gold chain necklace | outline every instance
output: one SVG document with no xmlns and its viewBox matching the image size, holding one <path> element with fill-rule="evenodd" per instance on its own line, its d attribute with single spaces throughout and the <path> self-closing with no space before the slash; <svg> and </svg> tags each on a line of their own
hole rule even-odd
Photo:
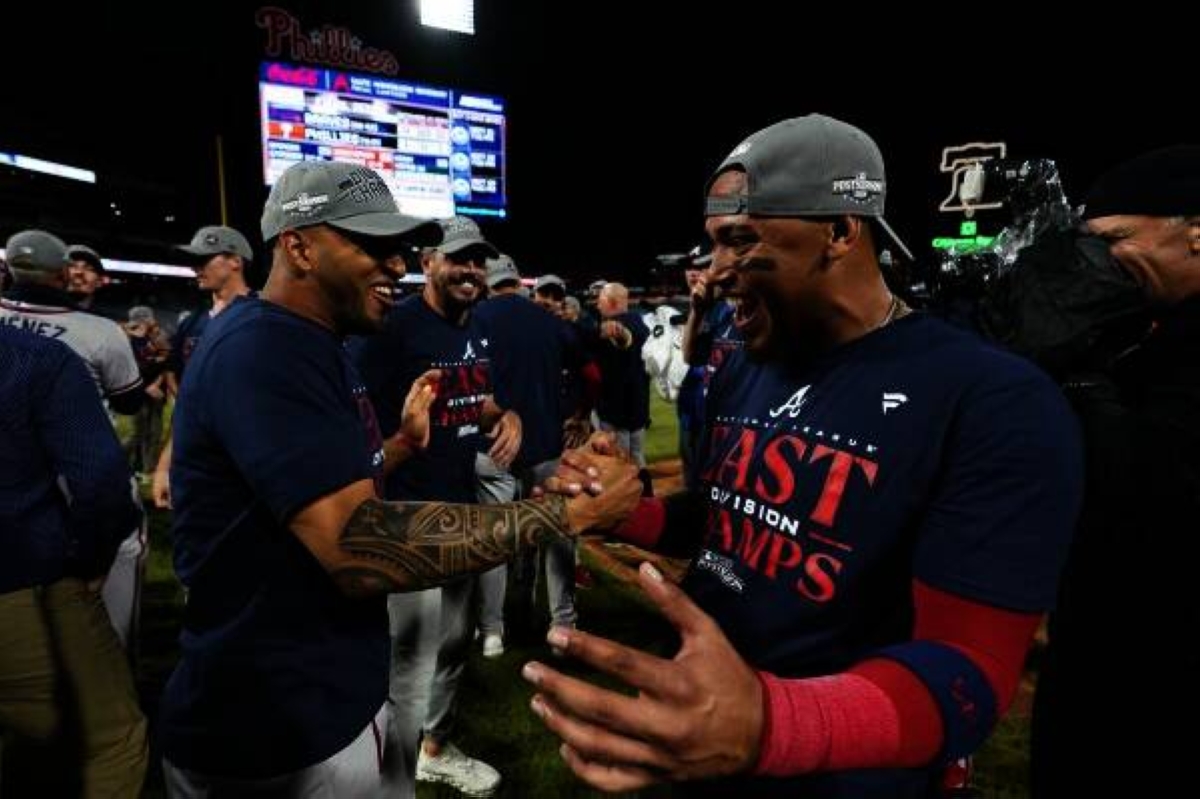
<svg viewBox="0 0 1200 799">
<path fill-rule="evenodd" d="M 871 328 L 871 332 L 881 329 L 895 320 L 903 317 L 911 312 L 911 308 L 902 300 L 894 294 L 890 294 L 891 299 L 888 312 L 881 321 Z"/>
</svg>

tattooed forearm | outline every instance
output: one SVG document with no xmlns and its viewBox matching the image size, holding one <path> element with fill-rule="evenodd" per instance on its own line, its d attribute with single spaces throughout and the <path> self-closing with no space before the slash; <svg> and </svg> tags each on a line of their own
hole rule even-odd
<svg viewBox="0 0 1200 799">
<path fill-rule="evenodd" d="M 494 505 L 458 505 L 442 503 L 389 502 L 373 499 L 363 502 L 350 517 L 340 537 L 338 546 L 348 558 L 331 572 L 347 593 L 365 595 L 420 589 L 439 585 L 459 576 L 480 572 L 510 559 L 521 545 L 534 545 L 551 537 L 568 534 L 569 526 L 564 498 L 553 494 L 543 500 Z"/>
</svg>

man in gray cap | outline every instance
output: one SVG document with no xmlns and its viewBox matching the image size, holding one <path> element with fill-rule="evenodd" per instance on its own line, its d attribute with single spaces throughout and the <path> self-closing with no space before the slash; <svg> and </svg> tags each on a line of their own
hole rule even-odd
<svg viewBox="0 0 1200 799">
<path fill-rule="evenodd" d="M 573 327 L 517 293 L 521 277 L 511 258 L 503 254 L 488 263 L 487 279 L 493 294 L 473 311 L 488 337 L 491 369 L 499 405 L 513 409 L 524 420 L 521 448 L 511 467 L 524 497 L 554 473 L 564 446 L 565 405 L 563 399 L 564 379 L 579 380 L 586 361 L 583 345 Z M 574 626 L 577 619 L 574 598 L 575 545 L 570 540 L 544 545 L 546 586 L 552 626 Z M 482 597 L 480 629 L 483 634 L 483 656 L 493 658 L 503 653 L 504 572 L 496 584 L 489 583 L 490 573 L 481 580 Z M 539 627 L 535 621 L 534 589 L 539 551 L 526 552 L 513 564 L 512 581 L 516 593 L 514 626 L 528 630 Z M 492 474 L 489 459 L 482 458 L 476 463 L 481 479 Z M 589 407 L 580 412 L 586 418 Z M 491 485 L 505 485 L 493 479 Z"/>
<path fill-rule="evenodd" d="M 102 285 L 106 271 L 102 259 L 93 248 L 81 244 L 68 245 L 68 254 L 70 261 L 67 272 L 68 277 L 67 290 L 74 298 L 76 307 L 91 311 L 94 305 L 95 294 Z"/>
<path fill-rule="evenodd" d="M 645 501 L 617 535 L 695 558 L 681 588 L 644 563 L 639 576 L 642 588 L 679 630 L 682 646 L 673 659 L 658 658 L 578 631 L 558 631 L 555 644 L 636 689 L 622 694 L 579 683 L 535 662 L 524 674 L 538 688 L 532 707 L 565 742 L 566 763 L 583 779 L 606 790 L 632 791 L 657 780 L 707 780 L 688 785 L 689 796 L 931 796 L 945 762 L 971 754 L 985 739 L 1015 693 L 1031 638 L 1054 595 L 1081 495 L 1079 441 L 1060 392 L 1035 366 L 927 315 L 909 313 L 889 292 L 877 265 L 881 246 L 901 247 L 883 220 L 885 180 L 880 151 L 864 131 L 816 114 L 779 122 L 748 137 L 717 168 L 707 183 L 706 228 L 714 246 L 710 278 L 734 306 L 734 320 L 745 347 L 729 354 L 709 382 L 700 493 Z"/>
<path fill-rule="evenodd" d="M 260 296 L 236 301 L 214 320 L 188 368 L 176 409 L 173 483 L 175 570 L 188 590 L 180 661 L 161 698 L 160 730 L 169 795 L 305 796 L 322 793 L 349 799 L 384 796 L 389 658 L 386 594 L 424 588 L 492 567 L 511 555 L 518 539 L 565 534 L 614 517 L 624 506 L 617 500 L 467 507 L 438 503 L 384 502 L 377 491 L 385 469 L 427 444 L 435 374 L 416 381 L 396 413 L 403 419 L 396 434 L 384 442 L 363 385 L 342 344 L 345 335 L 377 332 L 393 304 L 404 255 L 413 245 L 436 245 L 441 233 L 435 224 L 401 215 L 384 181 L 368 168 L 333 162 L 302 162 L 289 168 L 270 191 L 260 227 L 272 259 L 270 275 Z M 628 496 L 628 475 L 613 462 L 605 493 Z M 397 795 L 412 796 L 412 784 L 395 788 Z"/>
<path fill-rule="evenodd" d="M 691 253 L 679 256 L 677 265 L 682 266 L 689 297 L 690 311 L 682 331 L 681 352 L 688 369 L 679 389 L 676 406 L 679 428 L 679 446 L 686 484 L 691 489 L 698 488 L 698 456 L 705 425 L 704 402 L 709 377 L 728 353 L 742 345 L 733 324 L 733 304 L 716 297 L 715 284 L 710 283 L 708 269 L 712 261 L 711 253 L 700 254 L 698 248 Z"/>
<path fill-rule="evenodd" d="M 136 471 L 151 475 L 156 468 L 160 455 L 163 436 L 163 413 L 168 392 L 166 388 L 167 378 L 165 372 L 170 353 L 170 339 L 160 326 L 152 308 L 139 304 L 129 309 L 124 329 L 129 338 L 145 387 L 145 401 L 134 418 L 134 433 L 129 445 Z"/>
<path fill-rule="evenodd" d="M 198 345 L 209 323 L 231 303 L 250 294 L 246 273 L 253 258 L 252 248 L 244 235 L 232 228 L 224 226 L 204 226 L 199 229 L 188 244 L 177 245 L 175 249 L 187 260 L 196 274 L 198 288 L 211 294 L 211 306 L 193 312 L 180 322 L 171 340 L 170 355 L 166 371 L 165 385 L 168 395 L 177 395 L 188 361 Z M 169 478 L 172 454 L 170 435 L 155 467 L 151 496 L 157 507 L 167 508 L 171 506 Z"/>
<path fill-rule="evenodd" d="M 556 274 L 545 274 L 537 278 L 534 285 L 534 302 L 557 317 L 561 318 L 563 314 L 563 305 L 567 291 L 566 282 Z"/>
<path fill-rule="evenodd" d="M 421 294 L 407 297 L 389 314 L 383 333 L 364 340 L 353 351 L 385 436 L 399 427 L 398 409 L 416 381 L 431 369 L 440 373 L 428 445 L 388 475 L 387 497 L 397 499 L 468 503 L 477 501 L 477 454 L 486 453 L 488 478 L 508 470 L 521 447 L 521 418 L 495 401 L 490 363 L 490 341 L 473 313 L 475 304 L 484 298 L 487 259 L 500 256 L 473 220 L 462 216 L 442 220 L 443 242 L 422 249 L 421 262 L 426 280 Z M 477 582 L 473 577 L 450 582 L 431 595 L 399 595 L 388 600 L 393 629 L 392 697 L 401 704 L 400 745 L 406 752 L 417 745 L 412 735 L 420 725 L 423 733 L 416 768 L 417 780 L 446 782 L 473 795 L 487 795 L 498 786 L 500 775 L 490 765 L 465 755 L 451 742 L 458 702 L 458 687 L 475 628 L 474 597 Z M 441 631 L 434 640 L 419 640 L 416 634 L 429 629 Z M 424 717 L 412 717 L 411 712 L 427 706 Z M 436 660 L 433 675 L 426 673 L 429 660 Z"/>
</svg>

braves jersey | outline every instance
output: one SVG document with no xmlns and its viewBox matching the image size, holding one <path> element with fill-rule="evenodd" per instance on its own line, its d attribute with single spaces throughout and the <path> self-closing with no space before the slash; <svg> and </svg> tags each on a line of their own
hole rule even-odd
<svg viewBox="0 0 1200 799">
<path fill-rule="evenodd" d="M 61 341 L 77 353 L 84 361 L 102 396 L 107 398 L 136 389 L 142 383 L 137 363 L 127 336 L 120 326 L 108 319 L 74 309 L 64 304 L 53 303 L 55 296 L 66 297 L 56 292 L 23 291 L 17 290 L 0 299 L 0 323 Z"/>
<path fill-rule="evenodd" d="M 791 678 L 836 672 L 911 635 L 913 578 L 965 598 L 1016 611 L 1033 612 L 1051 607 L 1081 488 L 1077 429 L 1056 387 L 1033 366 L 925 315 L 914 314 L 803 365 L 755 364 L 743 350 L 732 350 L 713 378 L 708 397 L 708 426 L 701 477 L 707 516 L 704 543 L 686 578 L 686 589 L 719 623 L 741 654 L 755 667 Z"/>
<path fill-rule="evenodd" d="M 366 385 L 384 436 L 391 436 L 399 429 L 404 401 L 413 382 L 431 368 L 442 372 L 430 414 L 430 441 L 424 452 L 415 452 L 388 475 L 386 496 L 390 499 L 425 500 L 471 503 L 475 501 L 475 456 L 478 449 L 483 407 L 492 390 L 486 336 L 471 317 L 461 326 L 436 313 L 419 294 L 402 300 L 390 313 L 381 333 L 352 342 L 351 352 Z"/>
</svg>

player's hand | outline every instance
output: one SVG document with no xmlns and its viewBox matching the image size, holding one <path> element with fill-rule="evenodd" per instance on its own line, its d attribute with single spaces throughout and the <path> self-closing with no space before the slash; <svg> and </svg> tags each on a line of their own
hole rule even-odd
<svg viewBox="0 0 1200 799">
<path fill-rule="evenodd" d="M 163 509 L 172 509 L 170 485 L 169 480 L 169 472 L 164 469 L 159 469 L 154 472 L 152 484 L 152 500 L 156 508 Z"/>
<path fill-rule="evenodd" d="M 578 533 L 593 529 L 602 530 L 614 527 L 622 522 L 631 514 L 641 498 L 643 486 L 636 466 L 620 458 L 592 453 L 586 468 L 592 470 L 596 476 L 589 481 L 588 489 L 568 498 L 566 510 L 571 532 Z M 571 454 L 564 453 L 564 459 Z"/>
<path fill-rule="evenodd" d="M 600 688 L 535 662 L 526 664 L 522 675 L 538 689 L 530 705 L 548 728 L 564 741 L 561 754 L 576 776 L 601 791 L 633 791 L 660 781 L 710 778 L 745 771 L 756 762 L 763 729 L 762 688 L 756 673 L 743 661 L 716 623 L 647 562 L 638 572 L 641 588 L 679 632 L 682 644 L 674 659 L 663 659 L 578 630 L 554 628 L 547 638 L 553 646 L 638 690 L 636 696 Z"/>
<path fill-rule="evenodd" d="M 487 436 L 496 441 L 489 450 L 489 455 L 499 468 L 506 470 L 509 468 L 519 451 L 522 439 L 523 430 L 522 423 L 519 416 L 511 410 L 507 410 L 500 417 Z"/>
<path fill-rule="evenodd" d="M 595 495 L 602 493 L 604 487 L 598 479 L 600 473 L 598 466 L 594 461 L 595 456 L 607 456 L 628 463 L 632 463 L 627 453 L 616 445 L 614 436 L 611 432 L 595 431 L 581 447 L 564 451 L 560 457 L 555 473 L 540 486 L 535 487 L 532 493 L 535 498 L 547 493 L 559 494 L 570 497 L 576 496 L 583 492 Z"/>
<path fill-rule="evenodd" d="M 434 368 L 425 372 L 413 382 L 406 397 L 402 411 L 399 434 L 406 444 L 423 450 L 428 446 L 430 435 L 430 409 L 437 395 L 437 389 L 442 373 Z"/>
</svg>

